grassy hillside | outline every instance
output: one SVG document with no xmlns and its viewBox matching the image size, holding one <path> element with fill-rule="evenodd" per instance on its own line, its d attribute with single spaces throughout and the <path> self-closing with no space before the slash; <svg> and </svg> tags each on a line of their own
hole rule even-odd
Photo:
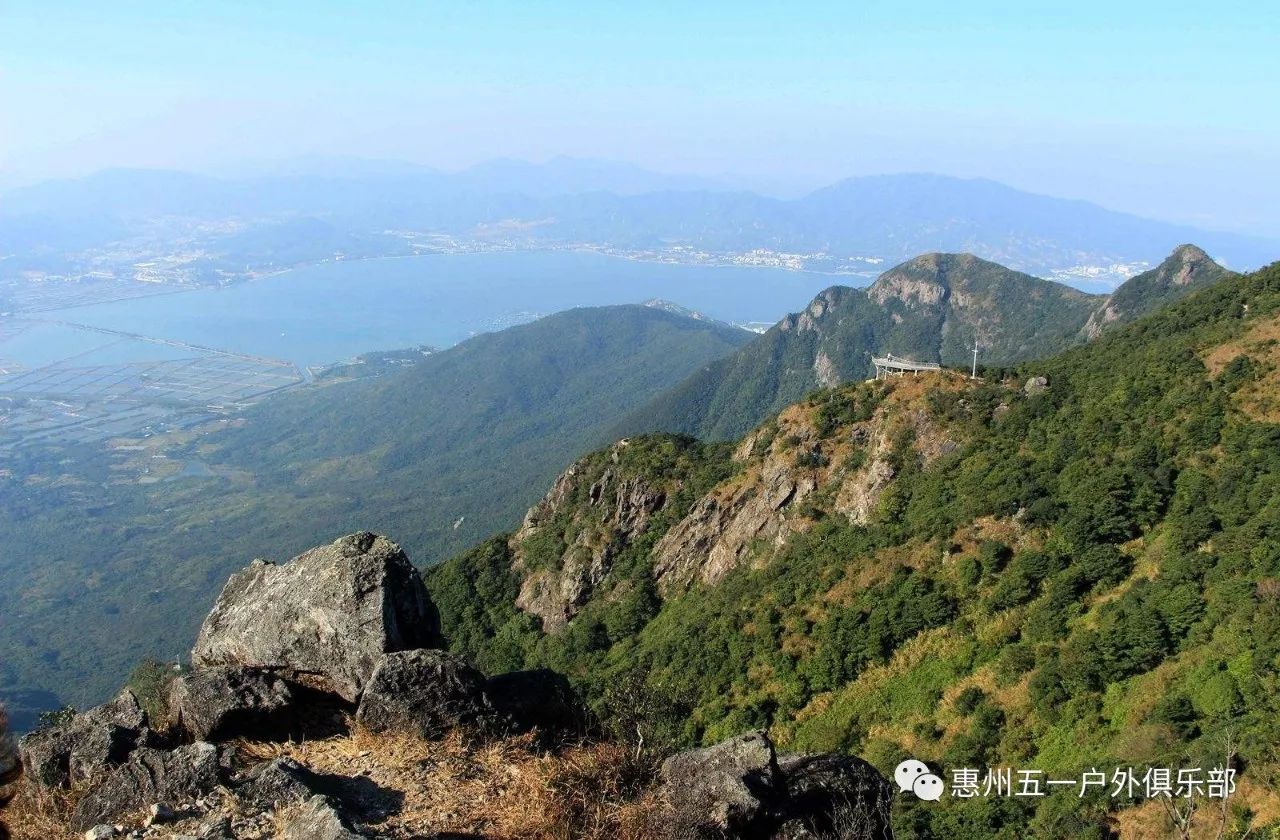
<svg viewBox="0 0 1280 840">
<path fill-rule="evenodd" d="M 1155 269 L 1130 279 L 1111 296 L 1088 295 L 966 254 L 926 254 L 885 272 L 867 291 L 836 286 L 822 293 L 802 312 L 789 316 L 754 342 L 730 356 L 712 363 L 635 413 L 619 429 L 620 433 L 657 430 L 690 434 L 709 439 L 735 438 L 813 389 L 866 378 L 873 372 L 872 356 L 887 353 L 968 368 L 975 340 L 980 348 L 980 364 L 998 366 L 1048 356 L 1135 319 L 1231 274 L 1194 246 L 1183 245 Z"/>
<path fill-rule="evenodd" d="M 1010 766 L 1075 777 L 1091 767 L 1211 767 L 1228 763 L 1240 771 L 1239 791 L 1225 810 L 1203 804 L 1194 825 L 1204 836 L 1273 836 L 1280 820 L 1280 398 L 1280 264 L 1250 275 L 1228 279 L 1084 347 L 973 382 L 955 373 L 840 386 L 789 408 L 738 442 L 725 477 L 695 500 L 674 496 L 661 521 L 641 531 L 643 561 L 612 565 L 565 627 L 548 634 L 513 602 L 530 579 L 516 540 L 494 540 L 437 568 L 429 579 L 455 646 L 494 668 L 543 663 L 566 671 L 595 698 L 637 668 L 675 707 L 687 707 L 686 739 L 709 742 L 751 726 L 767 726 L 788 748 L 853 750 L 887 772 L 908 755 L 942 768 Z M 1071 792 L 1038 799 L 954 799 L 928 806 L 899 805 L 898 830 L 905 837 L 1163 837 L 1170 825 L 1159 802 Z M 605 501 L 565 495 L 557 513 L 523 539 L 542 539 L 542 568 L 570 570 L 585 503 L 612 510 L 610 485 L 594 479 Z M 659 454 L 674 444 L 656 436 L 631 443 Z"/>
<path fill-rule="evenodd" d="M 339 534 L 366 528 L 394 533 L 418 563 L 427 564 L 514 524 L 566 461 L 609 440 L 607 431 L 622 415 L 702 365 L 742 345 L 750 333 L 638 305 L 569 311 L 528 325 L 477 337 L 398 372 L 286 394 L 262 404 L 227 429 L 170 449 L 162 461 L 200 459 L 213 477 L 183 478 L 144 485 L 115 485 L 113 464 L 96 451 L 27 453 L 25 462 L 12 462 L 0 500 L 0 615 L 0 689 L 14 712 L 62 701 L 81 704 L 104 699 L 142 655 L 176 658 L 189 650 L 197 624 L 229 572 L 256 555 L 281 559 Z"/>
</svg>

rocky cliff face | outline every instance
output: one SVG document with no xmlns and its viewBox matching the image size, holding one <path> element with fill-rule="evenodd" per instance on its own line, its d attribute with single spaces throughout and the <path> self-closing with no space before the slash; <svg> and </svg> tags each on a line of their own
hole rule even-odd
<svg viewBox="0 0 1280 840">
<path fill-rule="evenodd" d="M 565 471 L 542 500 L 528 512 L 519 529 L 509 540 L 515 569 L 525 576 L 516 605 L 539 618 L 548 633 L 562 628 L 605 579 L 620 547 L 635 542 L 643 535 L 652 516 L 664 507 L 673 488 L 657 477 L 627 473 L 621 459 L 631 442 L 624 440 L 614 445 L 603 458 L 585 458 Z"/>
<path fill-rule="evenodd" d="M 719 456 L 696 442 L 674 438 L 623 440 L 606 450 L 581 459 L 562 474 L 543 499 L 528 512 L 520 528 L 507 540 L 514 570 L 522 580 L 516 606 L 538 618 L 548 633 L 562 629 L 588 600 L 600 593 L 619 557 L 634 553 L 658 523 L 659 532 L 670 526 L 678 506 L 691 489 L 689 475 L 712 464 Z"/>
<path fill-rule="evenodd" d="M 956 447 L 959 434 L 934 417 L 924 404 L 927 391 L 960 391 L 969 386 L 962 376 L 944 373 L 848 386 L 791 407 L 744 438 L 732 451 L 732 476 L 693 496 L 679 493 L 687 484 L 663 469 L 636 472 L 644 464 L 624 465 L 630 441 L 574 464 L 561 476 L 508 542 L 521 583 L 517 607 L 540 618 L 547 633 L 561 631 L 587 603 L 607 590 L 614 557 L 636 552 L 659 592 L 666 596 L 697 584 L 714 584 L 743 563 L 766 563 L 790 536 L 813 525 L 806 502 L 818 495 L 834 501 L 834 509 L 857 524 L 874 518 L 880 498 L 907 459 L 924 467 Z"/>
<path fill-rule="evenodd" d="M 805 511 L 805 501 L 816 492 L 835 497 L 837 510 L 860 524 L 870 519 L 880 496 L 894 476 L 893 457 L 908 457 L 925 465 L 956 446 L 949 433 L 918 406 L 924 387 L 962 388 L 964 381 L 943 375 L 870 384 L 834 396 L 839 403 L 836 409 L 858 419 L 840 427 L 838 435 L 825 426 L 823 407 L 810 403 L 801 403 L 743 439 L 733 455 L 741 467 L 738 475 L 697 501 L 690 512 L 665 534 L 653 550 L 653 572 L 663 593 L 699 582 L 713 585 L 742 562 L 765 562 L 791 535 L 812 525 Z M 904 431 L 910 434 L 909 452 L 894 451 Z"/>
<path fill-rule="evenodd" d="M 935 306 L 944 302 L 951 294 L 951 282 L 962 283 L 966 273 L 973 270 L 981 261 L 969 254 L 950 254 L 930 253 L 913 259 L 882 274 L 868 290 L 868 297 L 882 306 L 892 302 L 908 305 Z"/>
</svg>

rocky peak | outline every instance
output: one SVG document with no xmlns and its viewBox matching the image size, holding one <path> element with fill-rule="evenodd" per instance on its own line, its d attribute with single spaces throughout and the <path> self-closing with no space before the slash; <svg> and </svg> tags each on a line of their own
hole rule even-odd
<svg viewBox="0 0 1280 840">
<path fill-rule="evenodd" d="M 778 329 L 783 332 L 795 331 L 800 332 L 821 330 L 821 323 L 825 317 L 839 306 L 842 296 L 852 291 L 849 287 L 835 286 L 820 292 L 803 311 L 787 315 L 778 325 Z"/>
<path fill-rule="evenodd" d="M 899 265 L 880 275 L 868 290 L 868 296 L 877 303 L 883 305 L 894 300 L 907 305 L 933 306 L 945 302 L 954 286 L 963 285 L 969 273 L 979 267 L 986 269 L 1001 267 L 968 254 L 929 253 L 919 256 Z"/>
<path fill-rule="evenodd" d="M 653 298 L 642 302 L 642 306 L 695 320 L 731 326 L 726 323 L 713 318 L 700 311 L 692 309 L 671 301 L 660 298 Z"/>
<path fill-rule="evenodd" d="M 1108 327 L 1129 322 L 1197 289 L 1210 285 L 1234 274 L 1211 259 L 1206 252 L 1191 243 L 1179 246 L 1155 268 L 1129 279 L 1104 300 L 1090 316 L 1082 330 L 1082 336 L 1087 340 L 1095 339 Z"/>
<path fill-rule="evenodd" d="M 1184 286 L 1191 284 L 1207 272 L 1219 275 L 1225 270 L 1208 256 L 1207 252 L 1192 244 L 1184 244 L 1179 246 L 1155 269 L 1157 282 L 1161 285 Z"/>
</svg>

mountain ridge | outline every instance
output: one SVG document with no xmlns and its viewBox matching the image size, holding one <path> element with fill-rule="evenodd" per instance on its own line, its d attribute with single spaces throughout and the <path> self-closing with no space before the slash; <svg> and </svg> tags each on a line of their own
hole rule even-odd
<svg viewBox="0 0 1280 840">
<path fill-rule="evenodd" d="M 1131 321 L 1184 295 L 1232 275 L 1194 245 L 1181 245 L 1157 267 L 1131 279 L 1110 296 L 1088 295 L 1065 285 L 1012 270 L 970 254 L 924 254 L 885 271 L 866 291 L 837 285 L 818 294 L 806 308 L 783 319 L 761 337 L 729 357 L 712 363 L 637 412 L 617 429 L 620 434 L 648 431 L 669 431 L 719 439 L 741 435 L 759 421 L 817 387 L 826 387 L 870 376 L 872 356 L 886 353 L 968 369 L 976 341 L 982 365 L 1007 365 L 1059 351 Z"/>
<path fill-rule="evenodd" d="M 175 172 L 116 170 L 11 189 L 5 193 L 3 216 L 20 235 L 7 247 L 42 245 L 39 228 L 91 217 L 104 236 L 119 237 L 122 229 L 157 216 L 261 221 L 289 215 L 316 216 L 356 237 L 380 236 L 387 230 L 416 230 L 533 248 L 588 244 L 627 250 L 663 250 L 678 246 L 722 253 L 744 253 L 756 249 L 850 259 L 877 258 L 898 262 L 927 251 L 971 252 L 1018 269 L 1040 273 L 1148 262 L 1180 242 L 1197 241 L 1237 268 L 1257 267 L 1275 255 L 1277 244 L 1264 238 L 1195 229 L 1111 211 L 1091 203 L 1038 195 L 986 180 L 922 174 L 867 176 L 847 179 L 794 199 L 775 199 L 747 191 L 697 186 L 701 182 L 651 180 L 628 167 L 580 165 L 531 165 L 507 162 L 493 165 L 513 177 L 487 177 L 483 166 L 476 172 L 369 172 L 361 175 L 293 173 L 233 180 Z"/>
<path fill-rule="evenodd" d="M 1099 766 L 1232 766 L 1241 773 L 1237 799 L 1222 819 L 1260 830 L 1276 825 L 1280 692 L 1274 674 L 1280 659 L 1280 561 L 1273 526 L 1280 485 L 1277 408 L 1276 334 L 1280 327 L 1280 263 L 1253 274 L 1226 277 L 1154 313 L 1057 355 L 974 381 L 955 371 L 847 384 L 817 392 L 720 448 L 665 434 L 629 438 L 574 463 L 516 532 L 481 545 L 427 574 L 453 648 L 493 667 L 553 667 L 591 696 L 635 669 L 694 707 L 685 733 L 706 744 L 746 727 L 764 727 L 782 746 L 853 750 L 886 774 L 907 756 L 944 768 L 1021 765 L 1065 777 Z M 1100 801 L 1080 812 L 1074 792 L 1006 810 L 958 799 L 900 814 L 920 836 L 1103 836 L 1119 822 L 1148 837 L 1163 817 L 1158 800 Z M 558 603 L 525 595 L 567 591 L 574 597 Z"/>
</svg>

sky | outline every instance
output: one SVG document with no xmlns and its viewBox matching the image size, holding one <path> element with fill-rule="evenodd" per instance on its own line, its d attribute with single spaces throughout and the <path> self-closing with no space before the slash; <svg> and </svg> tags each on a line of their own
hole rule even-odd
<svg viewBox="0 0 1280 840">
<path fill-rule="evenodd" d="M 666 172 L 738 176 L 742 182 L 802 189 L 854 175 L 923 171 L 992 178 L 1031 191 L 1094 201 L 1114 209 L 1215 228 L 1280 236 L 1280 14 L 1270 2 L 1038 2 L 687 2 L 322 2 L 77 2 L 0 0 L 0 184 L 69 176 L 118 165 L 212 171 L 244 162 L 332 154 L 405 160 L 452 170 L 498 156 L 539 161 L 558 155 L 623 160 Z"/>
</svg>

